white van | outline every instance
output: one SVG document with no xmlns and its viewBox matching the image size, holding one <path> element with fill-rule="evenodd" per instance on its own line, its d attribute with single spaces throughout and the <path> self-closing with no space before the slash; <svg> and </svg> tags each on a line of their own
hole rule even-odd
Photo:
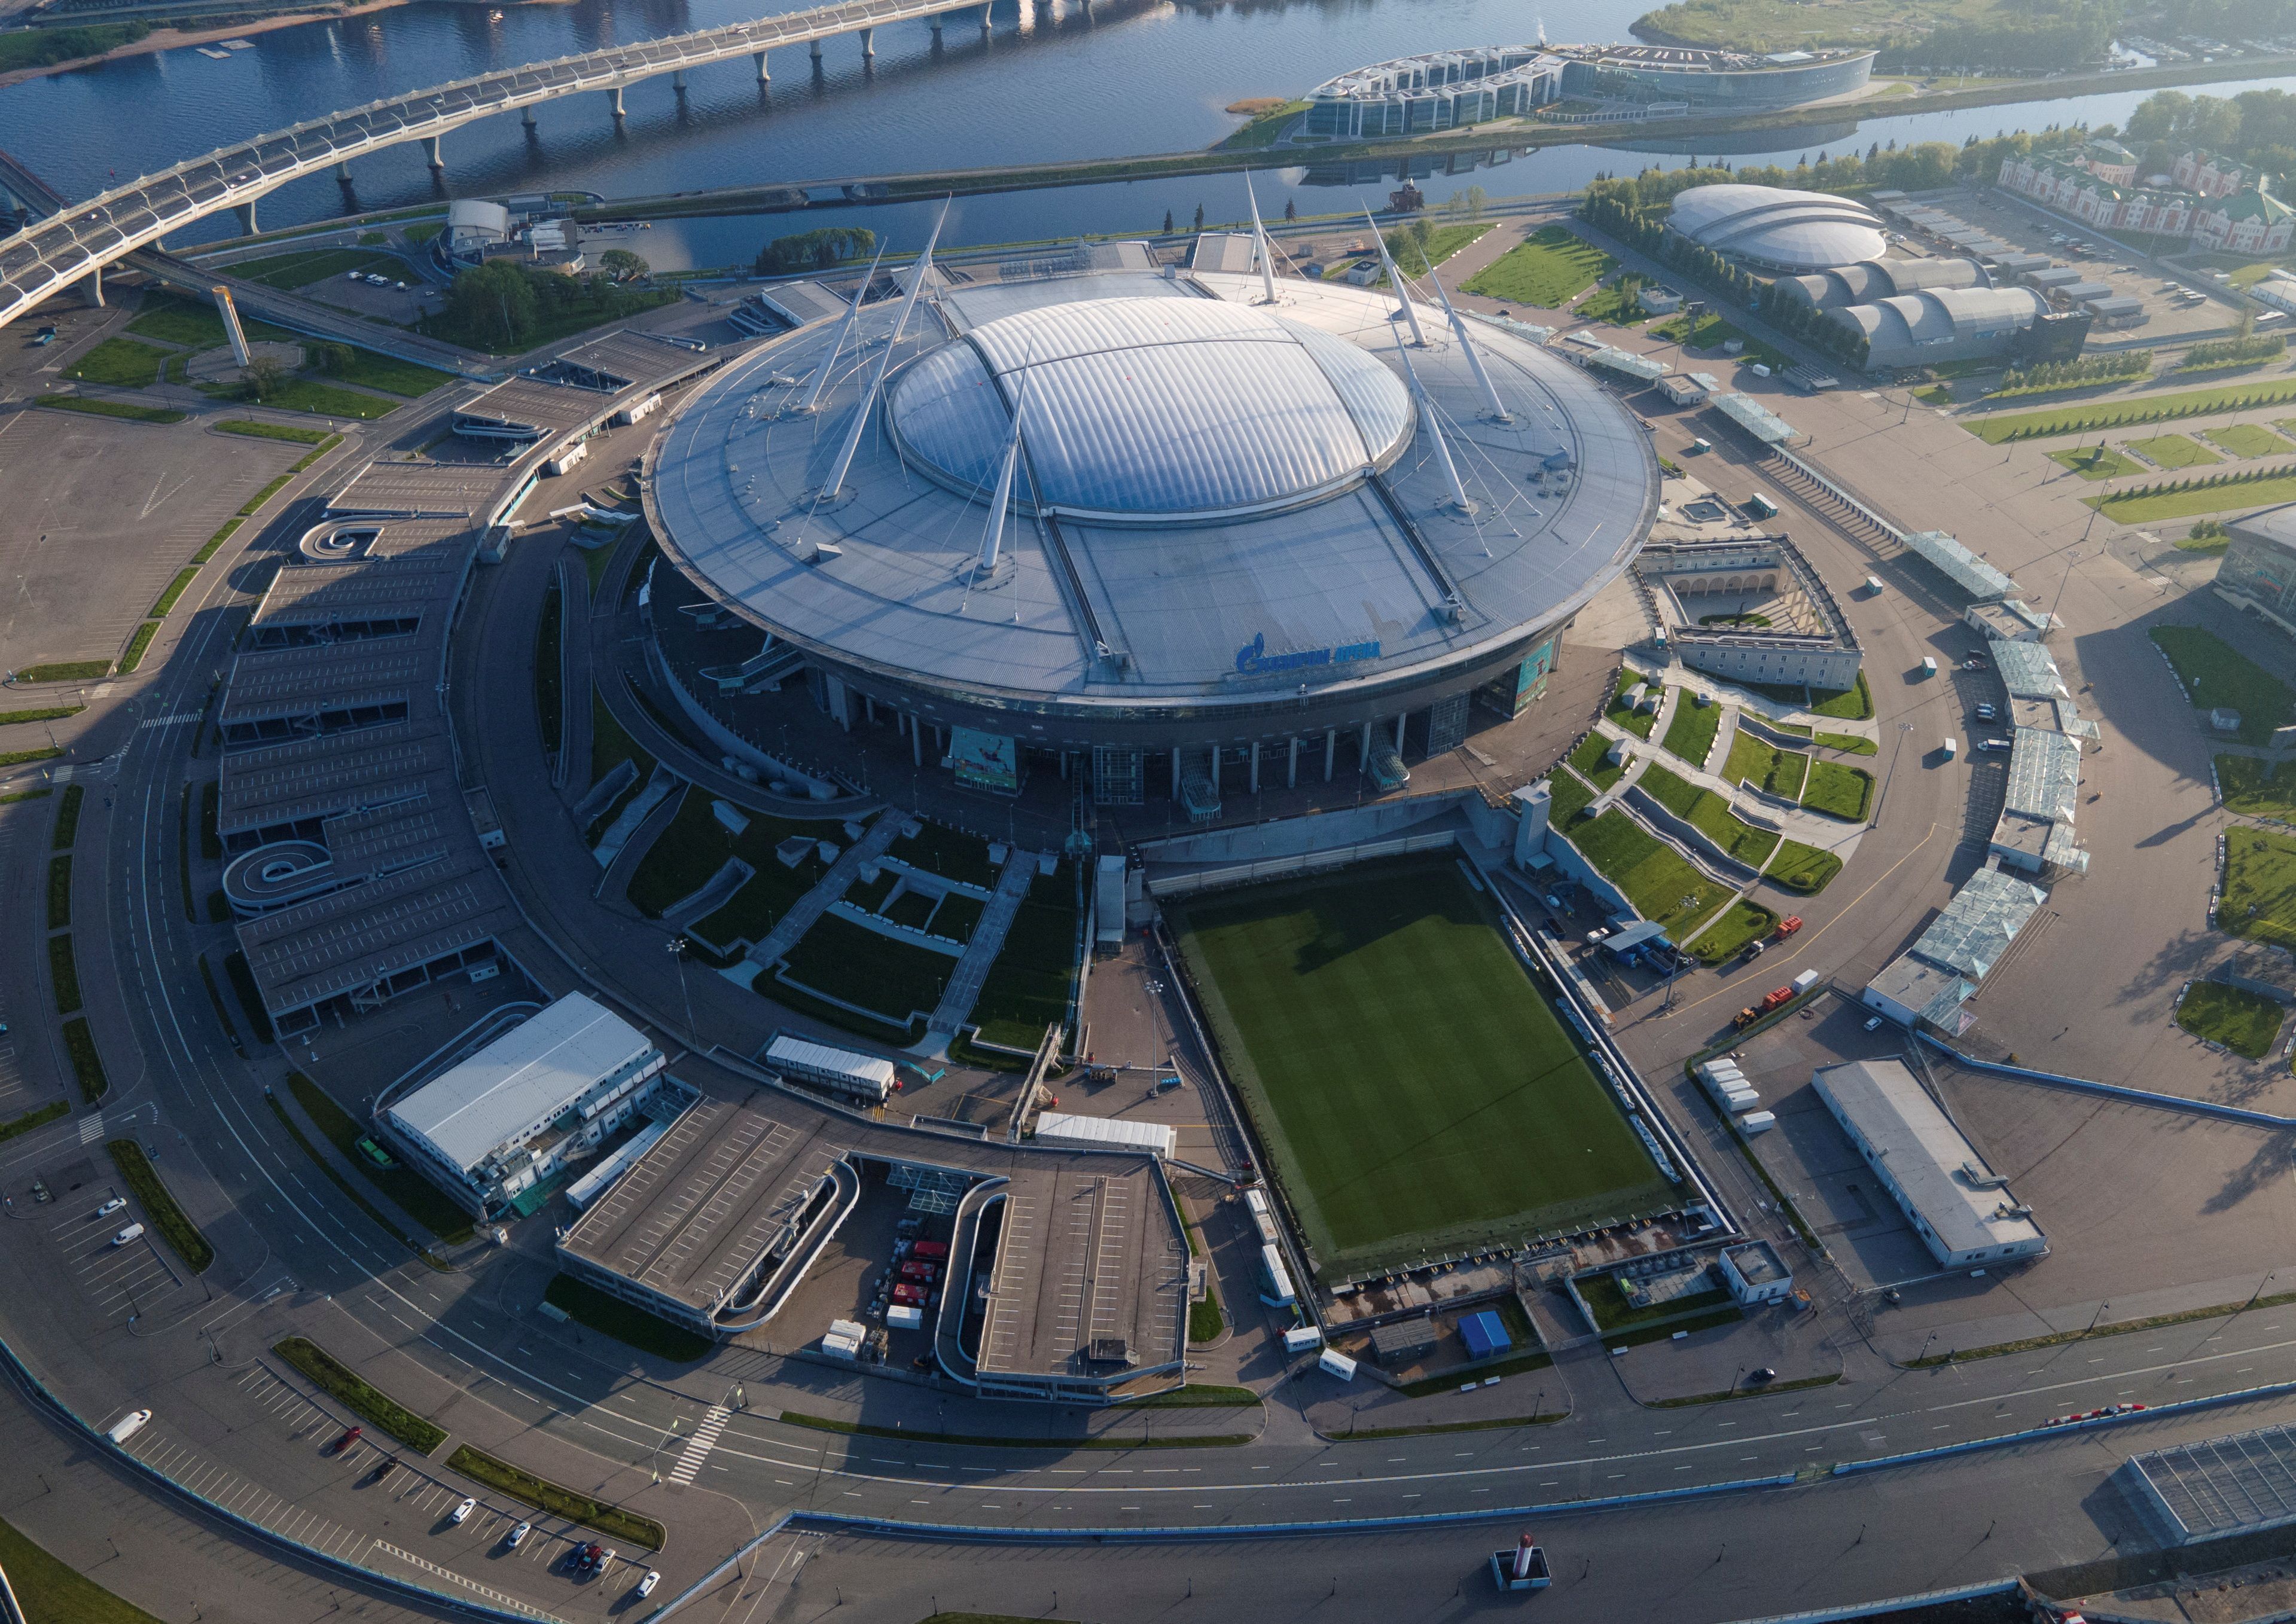
<svg viewBox="0 0 2296 1624">
<path fill-rule="evenodd" d="M 130 1224 L 116 1234 L 110 1243 L 114 1248 L 126 1246 L 142 1236 L 145 1233 L 144 1226 L 141 1222 Z"/>
<path fill-rule="evenodd" d="M 138 1409 L 130 1412 L 106 1430 L 104 1435 L 114 1446 L 121 1446 L 151 1421 L 153 1413 L 148 1409 Z"/>
<path fill-rule="evenodd" d="M 1945 758 L 1949 760 L 1956 759 L 1958 751 L 1958 743 L 1956 738 L 1948 736 L 1943 740 L 1942 751 Z"/>
<path fill-rule="evenodd" d="M 1864 586 L 1869 595 L 1877 596 L 1882 594 L 1884 587 L 1881 579 L 1876 576 L 1870 575 L 1865 579 Z"/>
</svg>

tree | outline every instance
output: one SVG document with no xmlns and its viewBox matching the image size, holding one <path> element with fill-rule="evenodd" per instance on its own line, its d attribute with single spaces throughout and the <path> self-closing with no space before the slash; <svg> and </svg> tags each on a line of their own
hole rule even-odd
<svg viewBox="0 0 2296 1624">
<path fill-rule="evenodd" d="M 643 257 L 633 251 L 618 248 L 605 250 L 599 258 L 599 270 L 613 282 L 625 282 L 646 276 L 650 274 L 650 265 Z"/>
<path fill-rule="evenodd" d="M 534 279 L 509 260 L 497 261 L 458 273 L 447 293 L 447 313 L 451 322 L 481 344 L 496 349 L 510 349 L 537 324 L 538 299 Z M 570 280 L 554 277 L 553 282 Z"/>
<path fill-rule="evenodd" d="M 1205 212 L 1203 205 L 1199 201 L 1194 210 L 1193 229 L 1200 234 L 1204 226 Z"/>
<path fill-rule="evenodd" d="M 1170 210 L 1167 209 L 1163 217 L 1162 234 L 1166 235 L 1173 234 L 1175 230 L 1175 224 L 1173 216 Z"/>
<path fill-rule="evenodd" d="M 289 371 L 276 357 L 267 355 L 257 355 L 243 372 L 242 378 L 250 396 L 258 402 L 267 400 L 275 396 L 287 379 Z"/>
<path fill-rule="evenodd" d="M 787 275 L 811 270 L 825 270 L 843 261 L 863 258 L 874 251 L 877 241 L 875 232 L 857 226 L 823 228 L 775 238 L 759 251 L 755 268 L 760 275 Z"/>
<path fill-rule="evenodd" d="M 1284 217 L 1287 222 L 1296 220 L 1297 217 L 1296 201 L 1287 198 L 1284 209 Z"/>
<path fill-rule="evenodd" d="M 355 353 L 351 347 L 343 343 L 307 340 L 302 345 L 306 366 L 310 370 L 324 375 L 339 375 L 348 371 L 355 363 Z"/>
</svg>

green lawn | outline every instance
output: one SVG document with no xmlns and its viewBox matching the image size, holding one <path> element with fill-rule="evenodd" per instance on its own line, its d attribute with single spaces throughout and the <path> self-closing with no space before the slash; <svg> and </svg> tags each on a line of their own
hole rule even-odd
<svg viewBox="0 0 2296 1624">
<path fill-rule="evenodd" d="M 1553 823 L 1597 871 L 1619 887 L 1643 918 L 1662 924 L 1676 940 L 1682 940 L 1722 906 L 1732 892 L 1691 866 L 1677 850 L 1614 808 L 1589 820 L 1580 815 L 1589 798 L 1584 786 L 1565 770 L 1553 774 Z"/>
<path fill-rule="evenodd" d="M 1776 855 L 1765 873 L 1765 877 L 1784 888 L 1807 896 L 1821 891 L 1841 869 L 1841 859 L 1833 853 L 1789 840 L 1781 841 Z"/>
<path fill-rule="evenodd" d="M 1594 1315 L 1597 1327 L 1605 1333 L 1668 1321 L 1729 1301 L 1727 1291 L 1718 1287 L 1687 1294 L 1677 1299 L 1643 1308 L 1631 1306 L 1613 1275 L 1603 1275 L 1578 1282 L 1578 1292 Z"/>
<path fill-rule="evenodd" d="M 2278 455 L 2296 450 L 2296 444 L 2259 424 L 2241 423 L 2205 431 L 2203 438 L 2235 456 L 2244 458 Z"/>
<path fill-rule="evenodd" d="M 2296 708 L 2296 692 L 2204 628 L 2182 626 L 2163 626 L 2152 628 L 2149 636 L 2169 658 L 2196 709 L 2231 707 L 2242 714 L 2239 739 L 2252 745 L 2268 745 L 2275 728 L 2290 721 Z"/>
<path fill-rule="evenodd" d="M 1746 730 L 1737 732 L 1722 775 L 1734 783 L 1750 781 L 1767 792 L 1792 800 L 1799 800 L 1811 759 L 1805 754 L 1779 750 Z"/>
<path fill-rule="evenodd" d="M 2218 755 L 2213 759 L 2226 808 L 2237 814 L 2296 822 L 2296 763 L 2285 763 L 2267 769 L 2267 764 L 2249 757 Z"/>
<path fill-rule="evenodd" d="M 271 1351 L 367 1423 L 426 1456 L 433 1453 L 447 1436 L 447 1431 L 390 1397 L 306 1337 L 291 1336 L 275 1344 Z"/>
<path fill-rule="evenodd" d="M 448 1469 L 551 1514 L 583 1524 L 648 1550 L 660 1550 L 666 1542 L 666 1531 L 660 1522 L 554 1483 L 510 1464 L 463 1444 L 448 1458 Z"/>
<path fill-rule="evenodd" d="M 648 289 L 621 288 L 610 296 L 586 299 L 520 333 L 514 350 L 521 354 L 611 322 L 625 321 L 644 312 L 677 300 L 684 296 L 674 288 Z M 445 313 L 417 322 L 417 332 L 486 353 L 510 353 L 494 350 L 480 333 L 465 330 Z"/>
<path fill-rule="evenodd" d="M 1802 796 L 1802 805 L 1808 809 L 1853 823 L 1865 821 L 1874 788 L 1874 775 L 1865 770 L 1836 763 L 1821 761 L 1812 764 L 1807 788 Z"/>
<path fill-rule="evenodd" d="M 214 1262 L 214 1250 L 202 1233 L 184 1211 L 149 1161 L 140 1143 L 128 1137 L 109 1140 L 106 1145 L 123 1182 L 157 1232 L 193 1273 L 202 1273 Z"/>
<path fill-rule="evenodd" d="M 398 402 L 353 391 L 301 376 L 291 376 L 283 381 L 275 391 L 260 404 L 277 409 L 291 410 L 318 415 L 364 420 L 377 419 L 397 409 Z"/>
<path fill-rule="evenodd" d="M 2188 436 L 2176 433 L 2128 442 L 2129 447 L 2164 470 L 2214 464 L 2222 460 L 2219 456 Z"/>
<path fill-rule="evenodd" d="M 0 1571 L 4 1571 L 29 1624 L 161 1624 L 159 1620 L 90 1580 L 4 1521 L 0 1521 Z"/>
<path fill-rule="evenodd" d="M 2296 400 L 2296 379 L 2231 384 L 2213 389 L 2136 395 L 2112 400 L 2098 400 L 2043 412 L 1995 414 L 1963 419 L 1963 426 L 1989 444 L 2174 420 L 2177 418 L 2234 411 Z"/>
<path fill-rule="evenodd" d="M 1395 255 L 1399 267 L 1406 277 L 1416 279 L 1424 275 L 1424 261 L 1439 267 L 1450 258 L 1495 227 L 1490 221 L 1435 226 L 1423 250 L 1414 246 L 1410 251 Z M 1386 287 L 1391 285 L 1384 275 L 1374 286 Z"/>
<path fill-rule="evenodd" d="M 396 280 L 406 280 L 409 267 L 395 256 L 356 249 L 329 248 L 298 251 L 240 261 L 220 268 L 231 275 L 283 291 L 292 291 L 324 279 L 344 278 L 352 271 L 382 275 Z"/>
<path fill-rule="evenodd" d="M 688 786 L 672 822 L 655 841 L 631 877 L 627 894 L 630 901 L 649 918 L 660 918 L 669 906 L 702 886 L 730 859 L 739 857 L 763 874 L 769 868 L 787 875 L 773 850 L 781 841 L 794 837 L 846 844 L 840 825 L 835 821 L 797 822 L 745 811 L 749 823 L 738 837 L 729 833 L 714 814 L 713 797 L 699 786 Z M 827 871 L 810 856 L 799 868 L 811 878 L 791 890 L 787 901 L 794 901 Z"/>
<path fill-rule="evenodd" d="M 2086 480 L 2094 481 L 2120 477 L 2143 472 L 2142 465 L 2101 445 L 2047 453 L 2050 459 Z"/>
<path fill-rule="evenodd" d="M 1850 753 L 1864 755 L 1874 755 L 1878 753 L 1878 745 L 1874 739 L 1857 735 L 1822 732 L 1816 734 L 1814 742 L 1820 746 Z"/>
<path fill-rule="evenodd" d="M 959 960 L 955 957 L 894 939 L 844 918 L 825 914 L 808 929 L 786 957 L 786 974 L 813 990 L 880 1013 L 895 1022 L 906 1021 L 914 1012 L 931 1013 Z M 768 983 L 759 980 L 759 990 L 767 990 Z"/>
<path fill-rule="evenodd" d="M 1034 1049 L 1047 1025 L 1065 1021 L 1078 956 L 1076 872 L 1065 860 L 1051 876 L 1035 876 L 970 1015 L 987 1041 Z M 944 918 L 955 899 L 943 905 Z"/>
<path fill-rule="evenodd" d="M 223 347 L 227 341 L 220 316 L 209 302 L 167 295 L 146 294 L 142 312 L 127 324 L 127 332 L 199 350 Z M 304 341 L 299 334 L 242 316 L 242 324 L 247 338 L 299 344 Z"/>
<path fill-rule="evenodd" d="M 2155 494 L 2087 498 L 2087 503 L 2120 524 L 2133 525 L 2209 513 L 2257 508 L 2296 500 L 2296 470 L 2288 473 L 2259 480 L 2237 480 L 2217 484 L 2199 482 Z"/>
<path fill-rule="evenodd" d="M 1690 691 L 1685 690 L 1678 701 L 1673 719 L 1662 742 L 1665 749 L 1693 766 L 1702 768 L 1715 740 L 1723 707 L 1712 701 L 1700 706 Z"/>
<path fill-rule="evenodd" d="M 1447 857 L 1362 866 L 1334 879 L 1256 887 L 1189 906 L 1179 916 L 1179 937 L 1219 1043 L 1325 1274 L 1367 1268 L 1439 1250 L 1564 1229 L 1669 1204 L 1674 1198 L 1561 1019 L 1506 947 L 1491 908 Z"/>
<path fill-rule="evenodd" d="M 207 426 L 221 433 L 314 446 L 325 444 L 332 437 L 327 430 L 278 424 L 258 420 L 227 419 L 216 422 Z"/>
<path fill-rule="evenodd" d="M 420 397 L 455 381 L 453 373 L 359 349 L 352 349 L 350 364 L 329 374 L 342 381 L 410 398 Z"/>
<path fill-rule="evenodd" d="M 997 871 L 988 859 L 988 842 L 980 837 L 922 819 L 922 826 L 917 835 L 898 837 L 888 849 L 888 856 L 909 865 L 947 879 L 983 888 L 994 888 Z"/>
<path fill-rule="evenodd" d="M 1605 717 L 1614 724 L 1644 740 L 1649 739 L 1655 725 L 1658 710 L 1664 709 L 1662 698 L 1657 709 L 1636 712 L 1628 701 L 1628 696 L 1641 690 L 1646 685 L 1639 674 L 1628 669 L 1622 672 L 1611 700 L 1605 711 Z"/>
<path fill-rule="evenodd" d="M 645 1353 L 680 1363 L 693 1363 L 713 1350 L 716 1343 L 614 1297 L 570 1275 L 562 1272 L 555 1275 L 545 1290 L 545 1300 L 581 1325 Z"/>
<path fill-rule="evenodd" d="M 125 337 L 111 337 L 94 346 L 62 373 L 71 380 L 126 388 L 148 388 L 156 381 L 168 352 Z"/>
<path fill-rule="evenodd" d="M 1558 308 L 1616 269 L 1615 258 L 1561 225 L 1548 225 L 1490 264 L 1466 283 L 1463 291 L 1479 296 L 1551 308 Z"/>
<path fill-rule="evenodd" d="M 2204 980 L 2193 982 L 2177 1008 L 2177 1025 L 2202 1038 L 2218 1043 L 2251 1060 L 2261 1059 L 2270 1049 L 2286 1011 L 2276 1000 L 2224 983 Z"/>
<path fill-rule="evenodd" d="M 287 1081 L 295 1101 L 337 1152 L 406 1213 L 449 1244 L 458 1244 L 471 1238 L 474 1223 L 469 1212 L 450 1200 L 427 1178 L 404 1165 L 388 1169 L 378 1167 L 356 1147 L 366 1130 L 316 1083 L 299 1072 L 289 1072 Z"/>
<path fill-rule="evenodd" d="M 1779 923 L 1778 915 L 1768 908 L 1742 898 L 1733 903 L 1726 914 L 1689 944 L 1689 950 L 1701 963 L 1710 965 L 1718 964 L 1741 952 L 1749 942 L 1767 936 Z"/>
<path fill-rule="evenodd" d="M 1735 816 L 1724 798 L 1688 782 L 1655 763 L 1644 770 L 1636 784 L 1678 816 L 1685 819 L 1733 858 L 1756 869 L 1767 860 L 1778 843 L 1780 835 L 1754 826 Z"/>
<path fill-rule="evenodd" d="M 1606 758 L 1613 742 L 1609 736 L 1599 733 L 1590 733 L 1568 758 L 1569 765 L 1599 791 L 1606 791 L 1624 776 L 1625 767 L 1607 761 Z"/>
<path fill-rule="evenodd" d="M 2226 832 L 2226 858 L 2217 924 L 2228 933 L 2284 947 L 2296 947 L 2296 837 L 2236 825 Z"/>
<path fill-rule="evenodd" d="M 1871 720 L 1874 712 L 1866 675 L 1861 670 L 1852 689 L 1841 691 L 1810 690 L 1808 709 L 1815 715 L 1836 719 Z"/>
<path fill-rule="evenodd" d="M 179 410 L 114 400 L 66 395 L 48 394 L 37 397 L 32 403 L 36 406 L 158 424 L 168 424 L 184 422 L 188 414 Z"/>
</svg>

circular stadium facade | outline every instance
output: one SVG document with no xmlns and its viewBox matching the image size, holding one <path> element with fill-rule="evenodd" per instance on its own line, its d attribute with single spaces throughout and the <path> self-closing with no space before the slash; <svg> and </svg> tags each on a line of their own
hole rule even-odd
<svg viewBox="0 0 2296 1624">
<path fill-rule="evenodd" d="M 1395 782 L 1402 758 L 1458 743 L 1476 697 L 1513 715 L 1541 690 L 1563 627 L 1632 558 L 1656 513 L 1659 471 L 1641 426 L 1582 369 L 1538 346 L 1478 323 L 1472 358 L 1437 310 L 1420 309 L 1421 345 L 1378 291 L 1286 280 L 1270 307 L 1257 276 L 1159 274 L 1134 245 L 1080 254 L 1085 274 L 941 274 L 895 338 L 900 299 L 803 327 L 733 362 L 686 400 L 649 448 L 644 497 L 666 557 L 717 606 L 765 635 L 759 653 L 802 662 L 816 700 L 847 726 L 891 711 L 921 761 L 943 761 L 972 784 L 1011 788 L 1033 753 L 1088 767 L 1096 795 L 1117 803 L 1163 793 L 1216 803 L 1223 767 L 1311 774 L 1360 764 Z M 671 674 L 687 689 L 725 681 L 670 657 Z"/>
<path fill-rule="evenodd" d="M 1699 245 L 1770 270 L 1803 275 L 1881 258 L 1886 248 L 1882 219 L 1870 209 L 1849 200 L 1827 194 L 1739 184 L 1721 184 L 1688 188 L 1674 199 L 1668 220 L 1668 227 Z"/>
</svg>

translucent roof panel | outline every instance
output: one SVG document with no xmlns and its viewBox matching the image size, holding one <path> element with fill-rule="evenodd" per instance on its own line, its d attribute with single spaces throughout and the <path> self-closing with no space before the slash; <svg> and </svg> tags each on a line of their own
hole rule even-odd
<svg viewBox="0 0 2296 1624">
<path fill-rule="evenodd" d="M 1029 474 L 1039 502 L 1066 514 L 1109 519 L 1202 518 L 1267 510 L 1335 490 L 1392 459 L 1411 435 L 1412 403 L 1400 380 L 1378 357 L 1343 340 L 1250 306 L 1204 299 L 1117 299 L 1051 306 L 990 322 L 908 368 L 893 394 L 890 411 L 904 446 L 962 489 L 988 488 L 1010 430 L 1010 403 L 1023 398 L 1021 432 Z"/>
<path fill-rule="evenodd" d="M 1804 438 L 1787 422 L 1751 397 L 1734 392 L 1714 394 L 1710 403 L 1739 427 L 1765 445 L 1791 445 Z"/>
<path fill-rule="evenodd" d="M 1989 867 L 1975 872 L 1909 950 L 1920 957 L 1978 980 L 1988 972 L 2047 895 L 2038 888 Z"/>
<path fill-rule="evenodd" d="M 1994 640 L 1988 652 L 2008 693 L 2013 699 L 2059 699 L 2067 693 L 2061 674 L 2047 649 L 2038 644 L 2020 641 Z"/>
<path fill-rule="evenodd" d="M 2061 733 L 2022 726 L 2014 729 L 2005 809 L 2066 823 L 2072 821 L 2078 796 L 2080 750 L 2078 741 Z"/>
<path fill-rule="evenodd" d="M 1953 537 L 1940 530 L 1910 533 L 1905 537 L 1907 546 L 1977 600 L 2000 598 L 2017 589 L 2014 580 L 1972 554 Z"/>
</svg>

